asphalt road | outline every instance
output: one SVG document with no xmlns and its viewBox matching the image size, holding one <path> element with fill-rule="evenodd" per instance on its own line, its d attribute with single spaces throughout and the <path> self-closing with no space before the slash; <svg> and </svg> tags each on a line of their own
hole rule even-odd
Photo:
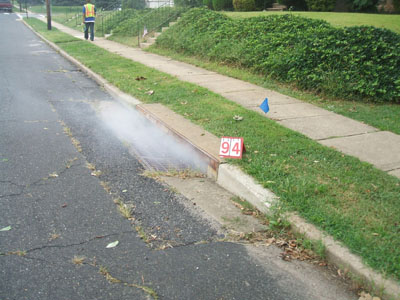
<svg viewBox="0 0 400 300">
<path fill-rule="evenodd" d="M 50 48 L 18 20 L 16 15 L 0 14 L 0 229 L 11 226 L 11 230 L 0 232 L 0 300 L 42 299 L 150 299 L 155 292 L 162 299 L 325 299 L 307 289 L 285 272 L 260 264 L 243 245 L 220 241 L 223 237 L 204 219 L 186 204 L 186 199 L 158 181 L 142 175 L 144 168 L 121 139 L 116 137 L 99 116 L 98 107 L 116 102 L 96 84 Z M 133 215 L 131 220 L 122 217 L 113 200 L 118 198 L 125 202 Z M 105 248 L 113 241 L 120 241 L 115 248 Z M 93 173 L 93 168 L 101 172 Z"/>
</svg>

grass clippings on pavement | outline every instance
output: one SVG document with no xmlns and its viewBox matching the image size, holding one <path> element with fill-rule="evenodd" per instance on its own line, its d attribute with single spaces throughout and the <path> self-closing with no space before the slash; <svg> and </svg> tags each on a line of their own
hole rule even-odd
<svg viewBox="0 0 400 300">
<path fill-rule="evenodd" d="M 275 193 L 287 209 L 295 211 L 345 244 L 353 252 L 361 256 L 366 263 L 385 274 L 400 280 L 400 180 L 354 158 L 340 153 L 317 143 L 300 134 L 287 129 L 255 112 L 246 110 L 242 107 L 198 86 L 180 81 L 171 76 L 108 52 L 88 42 L 78 40 L 66 42 L 60 41 L 61 33 L 55 30 L 48 32 L 44 23 L 35 19 L 29 19 L 28 23 L 50 40 L 56 41 L 57 45 L 123 91 L 147 103 L 161 103 L 217 136 L 240 136 L 244 138 L 247 150 L 242 160 L 233 160 L 229 162 L 238 165 L 261 184 Z M 235 115 L 244 116 L 240 123 L 232 120 Z M 139 81 L 135 80 L 139 75 L 148 79 Z M 151 95 L 147 92 L 151 90 L 156 91 Z"/>
</svg>

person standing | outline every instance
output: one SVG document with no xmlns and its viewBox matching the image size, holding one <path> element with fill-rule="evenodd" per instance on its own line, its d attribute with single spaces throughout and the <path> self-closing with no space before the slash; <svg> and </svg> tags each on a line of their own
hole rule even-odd
<svg viewBox="0 0 400 300">
<path fill-rule="evenodd" d="M 84 32 L 84 36 L 87 41 L 89 37 L 89 29 L 90 31 L 90 40 L 93 41 L 94 39 L 94 26 L 95 22 L 96 10 L 95 5 L 91 4 L 91 0 L 86 0 L 87 3 L 83 6 L 83 22 L 85 25 Z"/>
</svg>

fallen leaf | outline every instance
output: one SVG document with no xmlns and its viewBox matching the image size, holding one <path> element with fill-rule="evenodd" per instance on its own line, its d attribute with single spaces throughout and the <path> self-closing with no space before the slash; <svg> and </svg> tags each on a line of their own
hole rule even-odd
<svg viewBox="0 0 400 300">
<path fill-rule="evenodd" d="M 8 162 L 8 159 L 5 158 L 0 161 L 4 162 Z"/>
<path fill-rule="evenodd" d="M 373 300 L 372 296 L 368 293 L 362 292 L 361 292 L 359 300 Z"/>
<path fill-rule="evenodd" d="M 54 173 L 49 174 L 49 177 L 54 178 L 60 177 L 59 176 L 56 172 L 52 172 Z"/>
<path fill-rule="evenodd" d="M 1 229 L 0 228 L 0 232 L 7 231 L 11 230 L 11 226 L 6 226 L 8 227 L 5 227 Z"/>
<path fill-rule="evenodd" d="M 127 192 L 127 191 L 126 189 L 121 192 L 125 193 Z"/>
<path fill-rule="evenodd" d="M 64 208 L 67 207 L 67 204 L 65 203 L 60 207 Z"/>
<path fill-rule="evenodd" d="M 138 81 L 143 80 L 144 80 L 148 79 L 142 76 L 139 76 L 134 79 Z"/>
<path fill-rule="evenodd" d="M 236 115 L 232 118 L 237 121 L 242 121 L 243 119 L 243 117 L 238 115 Z"/>
<path fill-rule="evenodd" d="M 146 94 L 151 95 L 155 94 L 154 93 L 154 92 L 155 91 L 151 90 L 147 92 L 146 93 Z"/>
<path fill-rule="evenodd" d="M 111 243 L 110 243 L 105 247 L 107 248 L 112 248 L 116 247 L 119 243 L 119 241 L 115 241 Z"/>
<path fill-rule="evenodd" d="M 183 102 L 179 102 L 183 105 L 185 105 L 189 102 L 185 101 Z"/>
<path fill-rule="evenodd" d="M 101 171 L 97 170 L 92 172 L 91 171 L 91 175 L 97 177 L 101 175 L 103 173 Z"/>
<path fill-rule="evenodd" d="M 273 238 L 270 238 L 265 241 L 267 246 L 268 246 L 274 243 L 275 242 L 275 238 L 271 237 Z"/>
</svg>

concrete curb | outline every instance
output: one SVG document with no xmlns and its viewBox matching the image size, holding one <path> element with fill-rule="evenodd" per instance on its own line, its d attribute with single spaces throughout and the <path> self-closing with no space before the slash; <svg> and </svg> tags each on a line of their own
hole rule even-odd
<svg viewBox="0 0 400 300">
<path fill-rule="evenodd" d="M 270 191 L 264 188 L 259 184 L 250 176 L 246 174 L 239 168 L 235 166 L 227 164 L 219 164 L 217 184 L 234 194 L 244 199 L 250 203 L 263 213 L 267 214 L 270 212 L 270 208 L 272 204 L 276 203 L 279 198 L 274 194 Z"/>
<path fill-rule="evenodd" d="M 343 270 L 348 270 L 351 276 L 355 280 L 361 280 L 361 282 L 372 290 L 378 292 L 383 292 L 384 298 L 391 299 L 400 299 L 400 286 L 393 280 L 384 278 L 383 276 L 372 269 L 364 265 L 360 257 L 351 253 L 348 249 L 344 247 L 330 236 L 326 235 L 314 226 L 308 223 L 296 214 L 290 213 L 287 218 L 291 225 L 293 231 L 302 234 L 308 239 L 316 241 L 321 241 L 325 247 L 326 251 L 327 260 L 331 263 L 337 266 Z"/>
<path fill-rule="evenodd" d="M 361 258 L 353 254 L 346 248 L 332 238 L 321 231 L 313 225 L 308 223 L 298 215 L 292 213 L 287 215 L 287 218 L 290 223 L 293 230 L 311 240 L 320 241 L 324 244 L 328 261 L 333 264 L 343 269 L 347 269 L 353 275 L 355 280 L 360 280 L 367 286 L 373 290 L 383 294 L 384 299 L 396 300 L 400 300 L 400 285 L 395 281 L 390 279 L 386 279 L 380 274 L 363 264 Z M 238 167 L 226 164 L 219 164 L 218 177 L 216 183 L 236 195 L 243 198 L 264 213 L 268 214 L 270 206 L 278 201 L 279 197 L 255 182 L 253 178 L 242 171 Z M 139 100 L 121 91 L 99 75 L 95 73 L 54 44 L 38 33 L 22 19 L 23 23 L 35 33 L 39 37 L 63 56 L 74 64 L 83 72 L 93 79 L 108 92 L 118 101 L 135 106 L 142 103 Z"/>
</svg>

